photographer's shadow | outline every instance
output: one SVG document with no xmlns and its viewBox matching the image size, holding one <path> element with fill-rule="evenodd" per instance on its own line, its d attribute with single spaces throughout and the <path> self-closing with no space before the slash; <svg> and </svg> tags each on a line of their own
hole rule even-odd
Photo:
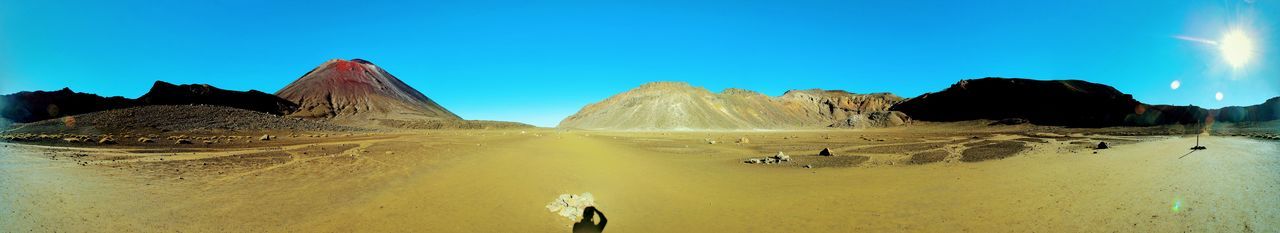
<svg viewBox="0 0 1280 233">
<path fill-rule="evenodd" d="M 572 232 L 577 233 L 599 233 L 603 231 L 607 223 L 607 219 L 603 213 L 599 211 L 594 206 L 590 206 L 585 208 L 582 215 L 583 217 L 581 221 L 574 224 L 573 227 Z M 599 214 L 600 219 L 598 224 L 592 221 L 596 214 Z"/>
</svg>

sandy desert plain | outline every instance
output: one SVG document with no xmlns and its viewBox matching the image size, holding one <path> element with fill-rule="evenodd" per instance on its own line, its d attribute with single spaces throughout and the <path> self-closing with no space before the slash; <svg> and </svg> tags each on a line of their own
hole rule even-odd
<svg viewBox="0 0 1280 233">
<path fill-rule="evenodd" d="M 390 132 L 267 132 L 276 138 L 250 141 L 208 145 L 179 145 L 161 149 L 132 143 L 86 147 L 56 143 L 34 144 L 3 143 L 0 151 L 0 228 L 9 232 L 114 232 L 118 231 L 181 232 L 565 232 L 573 222 L 548 212 L 544 205 L 560 193 L 594 193 L 598 209 L 609 217 L 608 232 L 874 232 L 897 231 L 938 232 L 1170 232 L 1193 231 L 1232 232 L 1276 232 L 1280 221 L 1280 142 L 1247 137 L 1203 135 L 1199 140 L 1209 149 L 1191 153 L 1195 135 L 1119 136 L 1113 131 L 1143 131 L 1139 128 L 1076 129 L 1025 125 L 992 127 L 978 121 L 863 130 L 638 132 L 547 129 L 493 130 L 406 130 Z M 774 155 L 782 151 L 793 161 L 775 164 L 746 164 L 743 160 Z M 1095 150 L 1094 145 L 1105 140 L 1112 148 Z M 835 156 L 817 156 L 823 148 L 830 148 Z"/>
<path fill-rule="evenodd" d="M 1257 105 L 1205 109 L 1200 107 L 1145 104 L 1112 87 L 1086 81 L 1007 78 L 966 79 L 940 91 L 906 99 L 889 93 L 859 93 L 817 89 L 790 90 L 777 97 L 735 87 L 716 92 L 681 82 L 651 82 L 586 106 L 553 128 L 510 122 L 463 119 L 369 61 L 332 59 L 276 92 L 223 90 L 206 84 L 171 84 L 159 80 L 141 98 L 106 97 L 69 90 L 21 92 L 0 97 L 0 118 L 13 120 L 0 134 L 0 232 L 560 232 L 585 230 L 625 232 L 1280 232 L 1280 135 L 1280 96 Z M 608 217 L 580 218 L 590 207 Z M 1190 150 L 1198 142 L 1208 150 Z"/>
</svg>

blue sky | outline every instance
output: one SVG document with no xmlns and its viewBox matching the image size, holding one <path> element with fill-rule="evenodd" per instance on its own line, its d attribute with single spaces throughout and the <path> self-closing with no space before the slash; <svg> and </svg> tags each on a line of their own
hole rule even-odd
<svg viewBox="0 0 1280 233">
<path fill-rule="evenodd" d="M 155 79 L 178 83 L 205 83 L 228 89 L 275 92 L 320 63 L 333 58 L 361 58 L 372 61 L 466 119 L 512 120 L 551 127 L 583 106 L 650 81 L 685 81 L 717 91 L 732 86 L 778 96 L 788 89 L 825 88 L 860 92 L 889 92 L 908 97 L 942 89 L 961 79 L 992 76 L 1043 79 L 1079 79 L 1112 85 L 1146 103 L 1207 106 L 1251 105 L 1280 94 L 1280 1 L 1068 1 L 1053 3 L 1038 1 L 634 1 L 446 1 L 397 2 L 387 1 L 113 1 L 0 0 L 0 93 L 69 87 L 76 91 L 131 97 L 141 96 Z M 1255 43 L 1254 58 L 1238 69 L 1227 65 L 1215 45 L 1175 38 L 1180 36 L 1218 40 L 1231 28 L 1243 28 Z M 1183 85 L 1174 91 L 1168 85 L 1178 79 Z M 1214 100 L 1214 92 L 1224 92 L 1224 100 Z"/>
</svg>

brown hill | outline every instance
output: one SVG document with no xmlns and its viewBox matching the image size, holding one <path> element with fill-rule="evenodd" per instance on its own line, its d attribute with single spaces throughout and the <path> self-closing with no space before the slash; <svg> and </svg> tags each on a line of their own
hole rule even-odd
<svg viewBox="0 0 1280 233">
<path fill-rule="evenodd" d="M 326 119 L 347 123 L 370 124 L 376 119 L 396 119 L 401 120 L 424 119 L 451 119 L 456 120 L 460 118 L 442 107 L 421 93 L 372 63 L 359 59 L 348 60 L 334 59 L 320 65 L 276 93 L 276 95 L 298 104 L 300 109 L 290 115 L 298 117 Z"/>
<path fill-rule="evenodd" d="M 718 93 L 713 93 L 705 89 L 680 82 L 656 82 L 647 84 L 585 107 L 577 113 L 563 120 L 559 126 L 566 128 L 617 130 L 728 130 L 751 129 L 784 129 L 838 127 L 870 127 L 899 125 L 907 121 L 902 115 L 883 112 L 902 98 L 887 93 L 862 95 L 840 91 L 808 90 L 788 92 L 780 97 L 771 97 L 751 91 L 731 88 Z"/>
</svg>

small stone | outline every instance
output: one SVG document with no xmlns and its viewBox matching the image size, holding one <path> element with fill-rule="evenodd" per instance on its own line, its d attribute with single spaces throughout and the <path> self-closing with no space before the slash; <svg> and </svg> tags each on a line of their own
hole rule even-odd
<svg viewBox="0 0 1280 233">
<path fill-rule="evenodd" d="M 802 167 L 807 169 L 809 168 L 813 168 L 813 166 L 811 165 L 805 165 Z"/>
<path fill-rule="evenodd" d="M 143 137 L 139 137 L 137 140 L 138 142 L 143 143 L 153 143 L 154 141 L 154 140 L 149 138 Z"/>
<path fill-rule="evenodd" d="M 1109 145 L 1105 142 L 1099 142 L 1099 144 L 1094 148 L 1097 149 L 1108 149 L 1109 147 Z"/>
<path fill-rule="evenodd" d="M 110 137 L 102 137 L 98 142 L 98 144 L 116 144 L 116 141 Z"/>
<path fill-rule="evenodd" d="M 174 142 L 177 144 L 192 144 L 192 142 L 190 140 L 186 139 L 178 139 Z"/>
<path fill-rule="evenodd" d="M 756 164 L 761 163 L 761 160 L 759 159 L 749 159 L 745 161 L 744 162 L 744 163 L 751 164 Z"/>
<path fill-rule="evenodd" d="M 271 139 L 271 136 L 269 135 L 264 135 L 266 134 L 263 135 L 258 139 L 262 141 L 267 141 Z"/>
<path fill-rule="evenodd" d="M 749 144 L 750 142 L 750 140 L 749 139 L 745 137 L 742 137 L 738 139 L 736 143 L 743 144 Z"/>
</svg>

